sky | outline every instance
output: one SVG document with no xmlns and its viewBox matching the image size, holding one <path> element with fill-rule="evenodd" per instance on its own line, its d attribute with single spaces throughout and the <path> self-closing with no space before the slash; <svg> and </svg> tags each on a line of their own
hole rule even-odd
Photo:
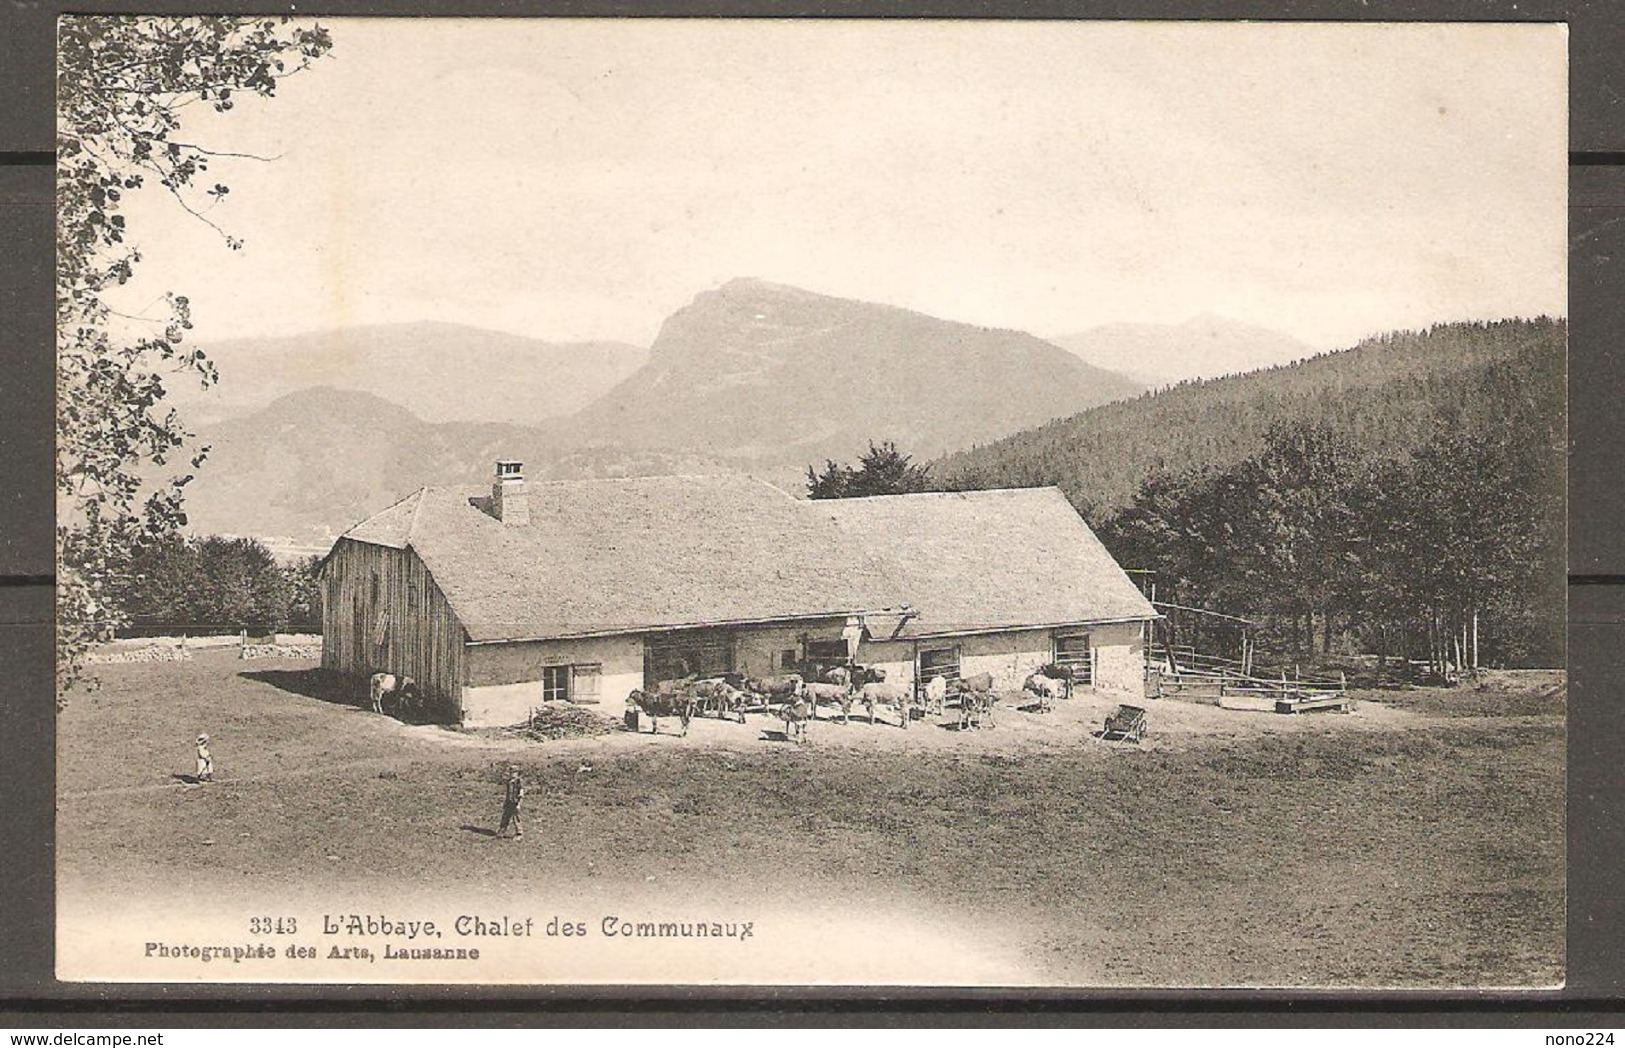
<svg viewBox="0 0 1625 1048">
<path fill-rule="evenodd" d="M 742 275 L 904 307 L 959 321 L 1055 336 L 1110 322 L 1176 323 L 1206 313 L 1268 326 L 1327 349 L 1385 330 L 1459 319 L 1566 313 L 1566 31 L 1557 25 L 334 19 L 332 55 L 284 83 L 273 100 L 245 100 L 224 117 L 189 109 L 186 139 L 274 160 L 217 160 L 209 174 L 232 191 L 208 216 L 247 245 L 237 253 L 155 190 L 136 194 L 125 214 L 145 261 L 122 306 L 141 311 L 166 289 L 189 295 L 200 341 L 424 319 L 461 323 L 557 341 L 611 339 L 648 346 L 664 318 L 705 290 Z"/>
</svg>

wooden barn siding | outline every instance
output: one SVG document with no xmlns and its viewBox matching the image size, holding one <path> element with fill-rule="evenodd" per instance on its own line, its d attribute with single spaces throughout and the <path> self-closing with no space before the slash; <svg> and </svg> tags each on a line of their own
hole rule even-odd
<svg viewBox="0 0 1625 1048">
<path fill-rule="evenodd" d="M 342 539 L 328 561 L 323 585 L 323 668 L 361 679 L 379 671 L 408 675 L 418 682 L 420 691 L 444 720 L 460 720 L 466 639 L 463 628 L 420 558 L 413 552 Z M 380 603 L 387 610 L 383 647 L 375 646 Z M 372 579 L 379 578 L 377 604 L 372 599 Z"/>
</svg>

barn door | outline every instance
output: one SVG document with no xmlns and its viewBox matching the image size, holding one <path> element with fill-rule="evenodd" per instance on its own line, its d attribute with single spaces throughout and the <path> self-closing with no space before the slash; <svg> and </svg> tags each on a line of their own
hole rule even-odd
<svg viewBox="0 0 1625 1048">
<path fill-rule="evenodd" d="M 1072 681 L 1091 687 L 1094 683 L 1094 659 L 1091 635 L 1087 632 L 1078 631 L 1056 634 L 1054 641 L 1055 652 L 1054 663 L 1069 671 Z"/>
<path fill-rule="evenodd" d="M 934 677 L 941 676 L 951 683 L 959 679 L 961 674 L 960 650 L 957 646 L 919 650 L 916 671 L 916 682 L 921 688 Z"/>
<path fill-rule="evenodd" d="M 845 667 L 849 664 L 847 644 L 843 639 L 809 639 L 804 642 L 805 655 L 801 664 L 792 670 L 802 673 L 808 680 L 822 680 L 825 672 L 836 667 Z"/>
<path fill-rule="evenodd" d="M 731 672 L 733 668 L 732 638 L 727 633 L 716 631 L 666 634 L 649 639 L 645 645 L 644 687 L 651 688 L 661 681 L 673 680 L 688 676 L 709 677 Z"/>
</svg>

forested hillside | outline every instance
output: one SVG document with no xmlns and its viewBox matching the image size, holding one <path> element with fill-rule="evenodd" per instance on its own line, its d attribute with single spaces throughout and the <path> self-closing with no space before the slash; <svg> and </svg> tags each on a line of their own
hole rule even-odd
<svg viewBox="0 0 1625 1048">
<path fill-rule="evenodd" d="M 1098 529 L 1102 539 L 1124 566 L 1155 571 L 1161 598 L 1260 619 L 1267 649 L 1304 655 L 1340 649 L 1424 658 L 1442 674 L 1469 665 L 1562 665 L 1564 649 L 1566 371 L 1564 326 L 1543 320 L 1454 325 L 1375 339 L 1350 351 L 1259 374 L 1197 384 L 1086 413 L 936 464 L 937 485 L 958 488 L 1059 484 Z"/>
<path fill-rule="evenodd" d="M 1155 469 L 1176 473 L 1196 466 L 1227 467 L 1260 452 L 1268 429 L 1281 422 L 1317 421 L 1369 454 L 1392 454 L 1420 445 L 1441 425 L 1500 432 L 1512 403 L 1556 401 L 1557 417 L 1562 417 L 1566 328 L 1561 321 L 1542 319 L 1441 325 L 1422 332 L 1395 333 L 1368 340 L 1354 348 L 1247 375 L 1193 382 L 1094 409 L 935 461 L 930 468 L 936 484 L 949 490 L 1057 484 L 1094 524 L 1127 504 L 1147 474 Z"/>
</svg>

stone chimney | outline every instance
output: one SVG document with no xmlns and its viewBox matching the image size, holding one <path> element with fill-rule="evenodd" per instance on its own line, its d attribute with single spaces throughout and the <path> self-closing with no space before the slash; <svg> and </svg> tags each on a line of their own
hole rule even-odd
<svg viewBox="0 0 1625 1048">
<path fill-rule="evenodd" d="M 490 513 L 498 520 L 510 525 L 527 525 L 529 521 L 528 504 L 522 473 L 522 462 L 510 460 L 498 460 L 495 465 L 495 477 L 493 482 Z"/>
</svg>

